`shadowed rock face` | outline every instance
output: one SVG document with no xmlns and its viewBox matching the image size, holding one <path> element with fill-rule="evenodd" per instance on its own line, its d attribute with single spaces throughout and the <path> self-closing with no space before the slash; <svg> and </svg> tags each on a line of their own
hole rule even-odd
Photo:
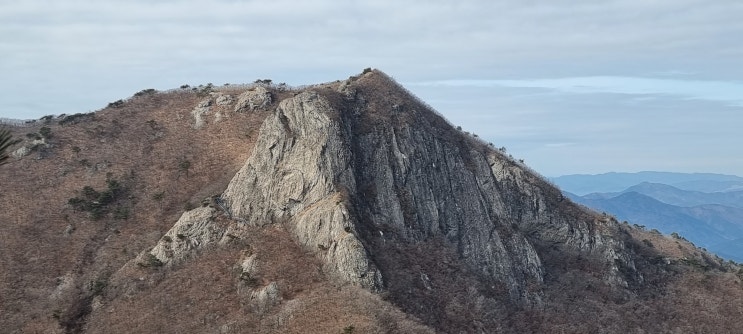
<svg viewBox="0 0 743 334">
<path fill-rule="evenodd" d="M 545 269 L 535 244 L 569 250 L 597 257 L 605 264 L 605 279 L 619 286 L 627 286 L 627 279 L 640 280 L 640 275 L 620 274 L 620 268 L 635 269 L 631 256 L 624 250 L 623 243 L 610 236 L 615 225 L 564 200 L 559 192 L 533 173 L 479 141 L 459 132 L 400 88 L 392 93 L 380 91 L 374 86 L 399 87 L 382 73 L 373 72 L 341 84 L 338 92 L 319 89 L 305 91 L 281 102 L 275 112 L 263 125 L 252 155 L 230 183 L 222 198 L 233 214 L 251 225 L 284 224 L 304 246 L 320 255 L 329 270 L 348 282 L 356 283 L 375 291 L 384 289 L 387 274 L 374 262 L 387 256 L 382 245 L 391 242 L 413 245 L 439 238 L 482 279 L 505 286 L 511 301 L 539 303 L 541 292 L 533 287 L 543 284 Z"/>
</svg>

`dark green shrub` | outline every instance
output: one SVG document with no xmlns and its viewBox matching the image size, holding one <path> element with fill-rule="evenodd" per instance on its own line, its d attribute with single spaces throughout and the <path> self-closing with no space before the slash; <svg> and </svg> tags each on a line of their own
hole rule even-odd
<svg viewBox="0 0 743 334">
<path fill-rule="evenodd" d="M 119 99 L 119 100 L 109 103 L 107 107 L 110 108 L 119 108 L 123 106 L 125 102 L 123 100 Z"/>
<path fill-rule="evenodd" d="M 115 219 L 122 220 L 127 220 L 129 217 L 129 210 L 128 208 L 119 206 L 120 207 L 117 207 L 113 214 L 113 218 Z"/>
<path fill-rule="evenodd" d="M 257 287 L 259 282 L 257 278 L 252 276 L 249 272 L 242 272 L 239 277 L 247 286 L 252 287 Z"/>
<path fill-rule="evenodd" d="M 672 238 L 680 240 L 684 238 L 682 237 L 676 232 L 672 232 L 671 235 Z"/>
<path fill-rule="evenodd" d="M 154 268 L 163 266 L 163 262 L 158 259 L 157 257 L 150 253 L 147 253 L 144 258 L 142 262 L 138 262 L 137 264 L 142 267 L 149 268 L 151 267 Z"/>
<path fill-rule="evenodd" d="M 43 138 L 47 138 L 47 139 L 51 138 L 51 129 L 48 127 L 43 127 L 39 129 L 39 133 Z"/>
<path fill-rule="evenodd" d="M 79 123 L 83 121 L 89 121 L 94 119 L 95 113 L 91 112 L 92 113 L 79 113 L 67 116 L 66 116 L 58 122 L 60 125 L 75 124 Z"/>
<path fill-rule="evenodd" d="M 159 202 L 160 201 L 164 198 L 164 191 L 163 191 L 156 193 L 152 195 L 152 199 Z"/>
<path fill-rule="evenodd" d="M 187 178 L 189 175 L 189 170 L 191 166 L 191 162 L 189 160 L 183 159 L 178 164 L 179 173 L 183 173 L 184 173 Z M 180 178 L 180 174 L 179 175 Z"/>
<path fill-rule="evenodd" d="M 102 294 L 108 284 L 107 281 L 100 279 L 96 280 L 89 283 L 89 287 L 88 287 L 92 294 L 95 296 Z"/>
<path fill-rule="evenodd" d="M 213 84 L 211 83 L 209 83 L 205 86 L 200 85 L 198 91 L 197 95 L 201 97 L 208 96 L 213 90 Z"/>
<path fill-rule="evenodd" d="M 81 191 L 82 195 L 89 199 L 97 198 L 98 196 L 98 192 L 94 190 L 91 186 L 84 186 Z"/>
<path fill-rule="evenodd" d="M 139 97 L 147 95 L 151 95 L 157 92 L 155 91 L 157 90 L 150 88 L 149 89 L 145 89 L 138 92 L 134 94 L 135 97 Z"/>
<path fill-rule="evenodd" d="M 107 179 L 107 189 L 99 192 L 90 186 L 83 187 L 80 192 L 80 197 L 75 197 L 68 199 L 68 204 L 77 211 L 88 212 L 91 218 L 95 220 L 102 218 L 109 212 L 108 206 L 123 197 L 124 189 L 118 180 L 111 179 Z M 113 212 L 114 219 L 128 219 L 129 213 L 129 209 L 125 207 L 119 206 Z"/>
</svg>

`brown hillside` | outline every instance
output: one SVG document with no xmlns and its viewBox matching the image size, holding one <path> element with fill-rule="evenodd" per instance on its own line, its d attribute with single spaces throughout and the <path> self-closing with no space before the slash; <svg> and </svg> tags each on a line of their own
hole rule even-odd
<svg viewBox="0 0 743 334">
<path fill-rule="evenodd" d="M 296 89 L 264 83 L 243 86 L 205 87 L 158 92 L 146 90 L 91 114 L 50 117 L 10 128 L 21 141 L 10 148 L 19 153 L 0 169 L 0 328 L 9 333 L 436 333 L 573 333 L 676 332 L 733 333 L 743 326 L 743 270 L 683 241 L 642 230 L 571 203 L 539 175 L 475 137 L 458 130 L 384 74 L 373 69 L 347 80 Z M 177 220 L 199 210 L 210 213 L 202 230 L 195 219 L 177 231 Z M 197 239 L 198 233 L 214 233 L 215 237 Z M 379 282 L 361 276 L 379 274 Z M 176 245 L 188 245 L 183 253 L 174 249 Z"/>
<path fill-rule="evenodd" d="M 253 133 L 264 119 L 266 112 L 236 113 L 228 112 L 224 120 L 197 130 L 192 129 L 191 109 L 208 96 L 191 90 L 180 90 L 166 93 L 156 93 L 132 98 L 119 107 L 108 107 L 92 115 L 62 117 L 48 121 L 40 120 L 26 127 L 13 129 L 17 136 L 28 142 L 27 133 L 38 133 L 42 127 L 51 128 L 47 146 L 40 145 L 30 154 L 5 166 L 0 171 L 4 191 L 0 195 L 3 215 L 0 230 L 5 237 L 2 243 L 4 278 L 0 284 L 3 293 L 4 325 L 13 328 L 42 324 L 50 329 L 76 315 L 66 314 L 70 301 L 49 300 L 63 279 L 74 276 L 75 291 L 64 299 L 86 299 L 90 282 L 107 278 L 132 257 L 158 239 L 187 206 L 198 205 L 203 198 L 219 193 L 250 152 L 255 137 Z M 106 190 L 106 179 L 117 179 L 127 190 L 114 204 L 129 212 L 124 219 L 115 219 L 112 212 L 95 221 L 88 213 L 74 211 L 68 204 L 68 199 L 79 196 L 85 185 L 100 191 Z M 184 161 L 189 161 L 188 169 L 182 168 Z"/>
</svg>

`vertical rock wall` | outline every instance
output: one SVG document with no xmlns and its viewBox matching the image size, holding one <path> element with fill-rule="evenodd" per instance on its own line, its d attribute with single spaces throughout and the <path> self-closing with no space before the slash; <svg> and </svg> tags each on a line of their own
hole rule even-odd
<svg viewBox="0 0 743 334">
<path fill-rule="evenodd" d="M 485 279 L 504 285 L 513 301 L 539 302 L 540 292 L 528 288 L 543 283 L 545 270 L 533 241 L 550 243 L 603 258 L 606 264 L 607 279 L 621 285 L 626 285 L 625 278 L 620 275 L 618 267 L 633 268 L 632 258 L 623 251 L 623 243 L 601 233 L 606 228 L 611 229 L 611 223 L 598 221 L 597 216 L 565 200 L 557 190 L 501 153 L 450 129 L 443 132 L 432 111 L 413 110 L 416 106 L 396 105 L 390 110 L 375 110 L 367 101 L 388 98 L 347 82 L 340 103 L 337 96 L 307 90 L 281 102 L 274 113 L 263 125 L 253 154 L 234 178 L 222 196 L 233 215 L 250 225 L 284 224 L 305 247 L 324 259 L 327 269 L 345 280 L 376 290 L 383 289 L 382 275 L 370 256 L 375 239 L 389 237 L 398 242 L 413 244 L 435 238 L 444 238 L 465 263 Z"/>
<path fill-rule="evenodd" d="M 376 290 L 382 289 L 381 275 L 366 255 L 366 250 L 356 236 L 356 223 L 346 207 L 345 188 L 355 188 L 350 168 L 351 153 L 341 138 L 339 123 L 330 120 L 333 112 L 328 102 L 315 92 L 304 92 L 280 103 L 274 115 L 262 125 L 258 141 L 251 157 L 233 179 L 222 197 L 233 215 L 252 225 L 284 224 L 307 249 L 317 252 L 324 259 L 328 270 L 346 280 Z"/>
</svg>

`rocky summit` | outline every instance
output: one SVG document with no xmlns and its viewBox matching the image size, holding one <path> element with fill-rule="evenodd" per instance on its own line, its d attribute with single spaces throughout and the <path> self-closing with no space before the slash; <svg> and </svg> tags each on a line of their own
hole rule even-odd
<svg viewBox="0 0 743 334">
<path fill-rule="evenodd" d="M 17 137 L 15 160 L 0 168 L 3 190 L 0 195 L 2 290 L 0 325 L 11 333 L 100 333 L 107 332 L 152 333 L 212 332 L 225 333 L 520 333 L 733 332 L 740 328 L 743 292 L 740 267 L 708 253 L 685 240 L 658 234 L 573 203 L 547 180 L 487 142 L 457 128 L 381 71 L 369 69 L 346 80 L 297 88 L 262 80 L 250 85 L 185 88 L 164 92 L 145 90 L 94 113 L 57 116 L 10 126 Z"/>
</svg>

